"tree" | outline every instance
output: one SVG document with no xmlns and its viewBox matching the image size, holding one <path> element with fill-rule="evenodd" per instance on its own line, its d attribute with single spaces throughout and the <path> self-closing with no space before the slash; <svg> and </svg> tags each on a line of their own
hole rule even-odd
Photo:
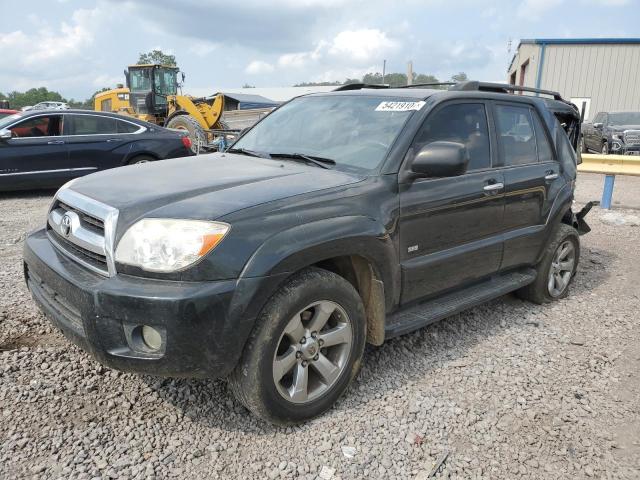
<svg viewBox="0 0 640 480">
<path fill-rule="evenodd" d="M 137 65 L 148 64 L 158 64 L 170 66 L 177 66 L 176 59 L 174 55 L 166 54 L 160 50 L 156 49 L 146 53 L 140 53 Z"/>
<path fill-rule="evenodd" d="M 245 83 L 242 87 L 243 89 L 254 88 L 256 87 L 253 85 L 251 85 L 247 83 Z"/>
<path fill-rule="evenodd" d="M 451 80 L 455 82 L 460 82 L 467 81 L 468 79 L 468 77 L 466 73 L 464 72 L 459 72 L 458 74 L 452 75 Z"/>
</svg>

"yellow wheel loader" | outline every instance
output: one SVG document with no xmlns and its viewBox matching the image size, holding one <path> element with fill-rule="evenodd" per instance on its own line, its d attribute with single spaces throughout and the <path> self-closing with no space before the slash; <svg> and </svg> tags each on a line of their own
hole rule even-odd
<svg viewBox="0 0 640 480">
<path fill-rule="evenodd" d="M 223 149 L 228 141 L 237 135 L 237 131 L 228 129 L 221 119 L 224 108 L 224 94 L 219 94 L 206 98 L 197 98 L 186 95 L 178 95 L 178 77 L 179 71 L 177 67 L 155 64 L 129 66 L 124 72 L 127 84 L 126 88 L 122 87 L 96 94 L 93 107 L 97 111 L 106 111 L 134 116 L 139 119 L 169 128 L 187 131 L 192 143 L 192 151 L 197 152 Z M 181 78 L 184 82 L 184 72 Z"/>
</svg>

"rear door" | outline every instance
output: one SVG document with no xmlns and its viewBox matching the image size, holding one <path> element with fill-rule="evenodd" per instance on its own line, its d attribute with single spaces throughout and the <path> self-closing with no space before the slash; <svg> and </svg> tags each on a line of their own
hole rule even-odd
<svg viewBox="0 0 640 480">
<path fill-rule="evenodd" d="M 70 153 L 70 161 L 74 164 L 99 170 L 121 166 L 126 157 L 131 139 L 131 135 L 127 133 L 120 133 L 124 128 L 119 128 L 119 124 L 130 127 L 129 132 L 140 128 L 128 122 L 124 122 L 114 117 L 89 114 L 67 114 L 70 118 L 67 124 L 69 128 L 65 131 Z"/>
<path fill-rule="evenodd" d="M 20 189 L 32 187 L 40 187 L 57 186 L 73 176 L 68 160 L 68 148 L 64 139 L 60 134 L 63 128 L 63 116 L 59 114 L 44 114 L 29 117 L 8 127 L 12 134 L 12 139 L 0 140 L 0 189 Z"/>
<path fill-rule="evenodd" d="M 501 163 L 505 181 L 505 203 L 504 226 L 505 235 L 504 256 L 501 269 L 506 269 L 521 265 L 532 264 L 544 240 L 544 228 L 554 200 L 566 183 L 553 149 L 550 135 L 540 116 L 531 105 L 506 103 L 495 103 L 494 115 Z"/>
<path fill-rule="evenodd" d="M 487 105 L 481 100 L 446 102 L 431 112 L 415 138 L 410 154 L 435 141 L 452 141 L 466 145 L 470 158 L 468 170 L 464 175 L 454 177 L 417 179 L 400 185 L 400 255 L 402 271 L 402 299 L 403 304 L 472 282 L 492 274 L 499 268 L 502 251 L 501 235 L 504 206 L 502 172 L 492 169 L 493 141 L 490 133 Z"/>
</svg>

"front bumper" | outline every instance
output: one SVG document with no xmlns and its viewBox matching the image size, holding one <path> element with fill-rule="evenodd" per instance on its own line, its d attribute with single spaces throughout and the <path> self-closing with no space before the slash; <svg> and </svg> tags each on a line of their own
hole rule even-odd
<svg viewBox="0 0 640 480">
<path fill-rule="evenodd" d="M 49 241 L 44 230 L 38 230 L 27 237 L 24 248 L 24 271 L 28 287 L 40 308 L 67 337 L 102 363 L 119 370 L 166 376 L 206 377 L 213 378 L 227 375 L 235 366 L 254 321 L 255 316 L 248 316 L 245 306 L 265 277 L 242 280 L 230 280 L 210 282 L 180 282 L 141 278 L 119 274 L 107 278 L 84 268 L 57 250 Z M 151 326 L 161 333 L 163 347 L 153 352 L 141 342 L 139 334 L 142 325 Z"/>
</svg>

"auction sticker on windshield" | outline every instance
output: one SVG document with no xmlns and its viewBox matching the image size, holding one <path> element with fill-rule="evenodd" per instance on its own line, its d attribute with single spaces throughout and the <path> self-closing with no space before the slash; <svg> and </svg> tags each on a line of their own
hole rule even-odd
<svg viewBox="0 0 640 480">
<path fill-rule="evenodd" d="M 404 111 L 419 110 L 425 105 L 425 101 L 411 102 L 385 101 L 379 104 L 374 111 Z"/>
</svg>

